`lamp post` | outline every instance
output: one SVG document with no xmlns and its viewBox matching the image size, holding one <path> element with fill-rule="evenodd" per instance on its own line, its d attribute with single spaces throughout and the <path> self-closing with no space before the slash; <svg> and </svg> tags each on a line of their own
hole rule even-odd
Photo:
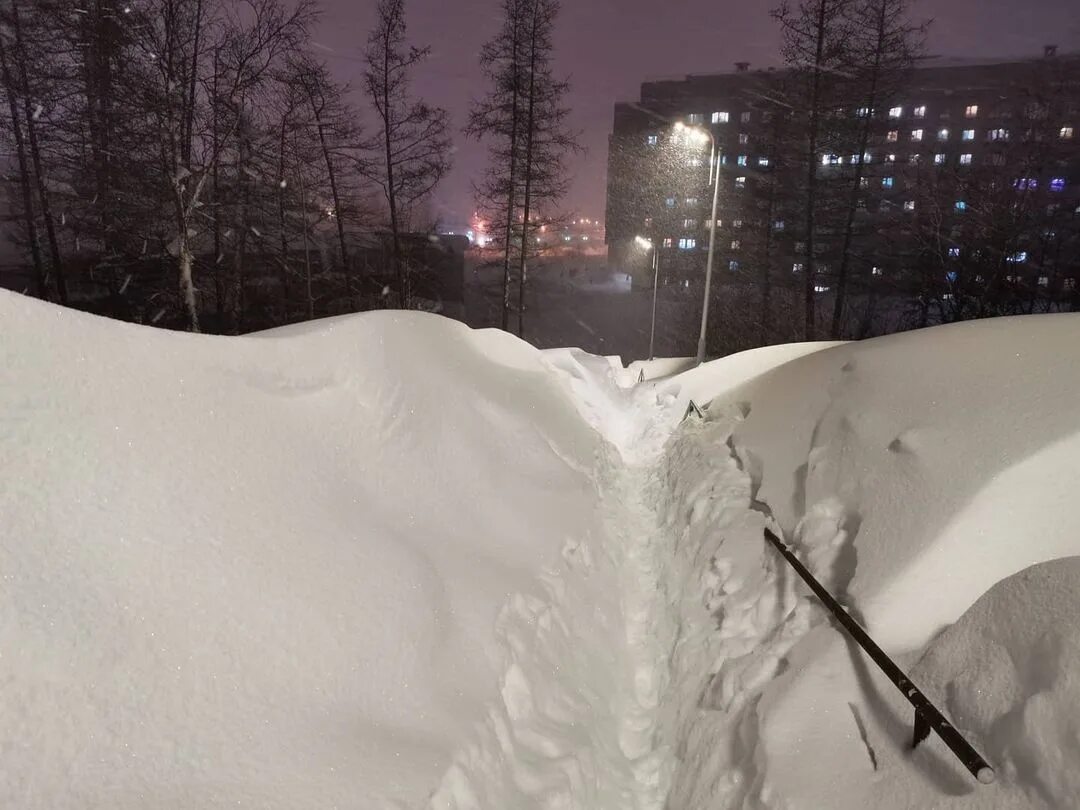
<svg viewBox="0 0 1080 810">
<path fill-rule="evenodd" d="M 652 267 L 654 274 L 652 309 L 649 348 L 649 361 L 655 358 L 654 348 L 658 285 L 659 251 L 654 243 L 650 240 L 639 235 L 635 237 L 635 242 L 644 249 L 652 251 Z"/>
<path fill-rule="evenodd" d="M 699 140 L 708 139 L 711 145 L 710 156 L 710 171 L 709 175 L 713 188 L 713 194 L 709 227 L 709 241 L 702 315 L 697 352 L 697 361 L 699 365 L 704 362 L 705 356 L 707 327 L 715 244 L 716 220 L 720 173 L 720 156 L 715 138 L 710 131 L 700 127 L 691 127 L 677 121 L 675 125 L 676 131 L 685 131 L 691 133 Z"/>
</svg>

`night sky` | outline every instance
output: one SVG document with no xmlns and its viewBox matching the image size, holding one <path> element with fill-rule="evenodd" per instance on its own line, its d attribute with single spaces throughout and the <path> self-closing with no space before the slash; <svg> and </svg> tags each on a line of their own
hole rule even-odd
<svg viewBox="0 0 1080 810">
<path fill-rule="evenodd" d="M 564 0 L 558 28 L 556 63 L 560 72 L 571 74 L 573 122 L 588 153 L 572 163 L 574 182 L 564 207 L 585 217 L 603 217 L 604 209 L 606 149 L 614 101 L 636 99 L 642 79 L 729 70 L 735 61 L 749 61 L 755 67 L 778 64 L 778 33 L 768 14 L 773 0 Z M 916 7 L 920 16 L 935 18 L 928 49 L 931 53 L 956 56 L 1038 55 L 1045 44 L 1059 44 L 1064 51 L 1080 47 L 1080 13 L 1076 0 L 925 0 Z M 498 0 L 410 0 L 407 8 L 412 42 L 432 45 L 433 59 L 417 74 L 416 89 L 430 101 L 449 109 L 456 131 L 464 121 L 470 99 L 485 92 L 476 57 L 479 47 L 498 29 Z M 374 0 L 323 0 L 325 15 L 313 38 L 338 77 L 359 86 L 362 67 L 360 57 L 373 17 Z M 472 208 L 471 181 L 484 169 L 484 148 L 457 135 L 455 169 L 435 194 L 435 210 L 449 223 L 463 222 Z"/>
</svg>

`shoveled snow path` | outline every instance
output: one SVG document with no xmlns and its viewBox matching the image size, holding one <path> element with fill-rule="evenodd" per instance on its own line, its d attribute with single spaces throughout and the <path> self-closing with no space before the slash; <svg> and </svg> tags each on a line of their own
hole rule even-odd
<svg viewBox="0 0 1080 810">
<path fill-rule="evenodd" d="M 492 708 L 478 740 L 458 757 L 429 806 L 475 810 L 496 807 L 599 810 L 655 810 L 684 807 L 738 807 L 753 786 L 751 721 L 755 698 L 790 645 L 805 632 L 807 612 L 765 555 L 760 531 L 766 519 L 751 504 L 751 482 L 727 441 L 738 414 L 680 426 L 682 404 L 666 387 L 645 383 L 627 391 L 599 383 L 597 370 L 582 367 L 573 356 L 556 365 L 569 374 L 584 414 L 611 443 L 598 481 L 603 507 L 604 534 L 569 540 L 562 567 L 545 577 L 546 599 L 518 599 L 504 612 L 497 632 L 506 652 L 501 704 Z"/>
</svg>

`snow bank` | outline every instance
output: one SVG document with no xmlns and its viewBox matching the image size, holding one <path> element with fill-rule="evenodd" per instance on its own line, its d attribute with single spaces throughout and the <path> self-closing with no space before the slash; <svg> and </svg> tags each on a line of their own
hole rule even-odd
<svg viewBox="0 0 1080 810">
<path fill-rule="evenodd" d="M 913 668 L 913 676 L 941 701 L 946 710 L 978 740 L 987 757 L 998 764 L 1002 784 L 993 799 L 998 807 L 1022 807 L 1041 803 L 1057 808 L 1073 807 L 1080 798 L 1080 712 L 1080 629 L 1076 621 L 1080 613 L 1080 557 L 1070 557 L 1032 566 L 995 585 L 954 624 L 933 641 L 920 662 Z"/>
<path fill-rule="evenodd" d="M 974 706 L 998 718 L 1030 704 L 1031 679 L 1024 675 L 1007 698 L 970 691 L 1005 688 L 995 669 L 1006 648 L 1027 655 L 987 626 L 988 640 L 967 650 L 961 661 L 987 660 L 988 681 L 957 680 L 952 664 L 916 670 L 929 684 L 927 691 L 958 712 L 957 722 L 999 769 L 1000 785 L 976 786 L 935 736 L 910 757 L 911 709 L 894 688 L 827 620 L 763 544 L 759 526 L 772 519 L 885 649 L 910 666 L 924 647 L 996 583 L 1035 563 L 1080 553 L 1080 504 L 1072 494 L 1080 471 L 1080 382 L 1072 371 L 1080 361 L 1080 317 L 1066 315 L 981 321 L 826 348 L 762 371 L 749 353 L 746 383 L 730 386 L 743 370 L 721 360 L 669 381 L 669 392 L 681 397 L 694 384 L 701 394 L 718 393 L 701 421 L 689 419 L 669 461 L 674 501 L 671 530 L 690 532 L 674 566 L 687 583 L 680 598 L 696 599 L 714 620 L 689 622 L 678 648 L 695 666 L 672 665 L 688 682 L 671 696 L 674 717 L 669 733 L 683 752 L 672 791 L 671 808 L 699 808 L 706 797 L 726 797 L 715 806 L 797 808 L 1060 807 L 1071 778 L 1062 771 L 1075 745 L 1017 740 L 1006 751 L 1004 732 Z M 1071 693 L 1071 652 L 1049 662 L 1046 683 L 1064 683 L 1049 703 L 1064 712 Z M 1036 775 L 1023 746 L 1039 748 L 1046 770 Z M 1043 598 L 1037 588 L 1026 596 L 1038 605 Z M 1073 733 L 1067 722 L 1050 734 Z"/>
<path fill-rule="evenodd" d="M 435 788 L 458 750 L 505 688 L 505 657 L 493 629 L 505 603 L 542 597 L 540 571 L 559 564 L 564 548 L 601 531 L 595 475 L 604 447 L 538 352 L 503 333 L 476 333 L 440 317 L 385 312 L 335 319 L 250 338 L 218 338 L 170 333 L 100 319 L 4 292 L 0 296 L 0 679 L 0 806 L 13 808 L 416 807 Z"/>
</svg>

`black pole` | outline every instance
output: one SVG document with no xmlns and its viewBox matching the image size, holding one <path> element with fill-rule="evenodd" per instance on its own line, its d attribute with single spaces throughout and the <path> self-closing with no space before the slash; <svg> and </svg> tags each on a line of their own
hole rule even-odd
<svg viewBox="0 0 1080 810">
<path fill-rule="evenodd" d="M 816 579 L 800 561 L 794 553 L 776 534 L 766 527 L 764 531 L 765 536 L 795 570 L 817 596 L 912 705 L 915 710 L 915 724 L 912 744 L 913 748 L 933 730 L 980 783 L 991 784 L 995 778 L 994 771 L 957 730 L 909 679 L 905 674 L 836 600 Z"/>
</svg>

